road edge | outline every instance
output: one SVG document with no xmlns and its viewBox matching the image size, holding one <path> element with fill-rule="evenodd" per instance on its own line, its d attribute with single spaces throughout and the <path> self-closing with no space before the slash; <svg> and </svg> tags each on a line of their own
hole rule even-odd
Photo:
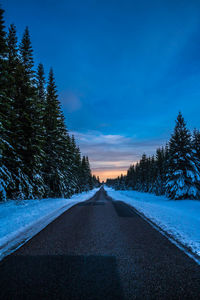
<svg viewBox="0 0 200 300">
<path fill-rule="evenodd" d="M 119 201 L 124 203 L 128 206 L 130 210 L 134 212 L 138 215 L 149 224 L 156 230 L 162 234 L 165 237 L 172 243 L 182 251 L 188 256 L 192 259 L 199 265 L 200 265 L 200 256 L 193 252 L 187 246 L 183 244 L 179 241 L 172 235 L 163 229 L 153 221 L 147 217 L 146 218 L 145 214 L 139 211 L 133 206 L 129 204 L 122 200 L 116 200 L 112 198 L 112 197 L 108 195 L 107 191 L 105 191 L 109 199 L 114 202 Z"/>
<path fill-rule="evenodd" d="M 18 233 L 12 235 L 10 239 L 0 246 L 0 262 L 2 262 L 6 257 L 10 255 L 21 247 L 40 232 L 44 229 L 51 223 L 59 217 L 64 213 L 69 210 L 73 207 L 80 203 L 85 202 L 89 200 L 94 197 L 99 190 L 100 189 L 98 189 L 93 196 L 89 197 L 82 201 L 77 201 L 69 203 L 61 207 L 45 216 L 42 217 L 36 221 L 33 222 L 28 225 L 19 232 L 16 232 Z"/>
</svg>

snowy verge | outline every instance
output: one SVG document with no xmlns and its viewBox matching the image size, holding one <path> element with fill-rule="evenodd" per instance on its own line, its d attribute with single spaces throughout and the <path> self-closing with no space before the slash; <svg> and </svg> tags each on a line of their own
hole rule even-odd
<svg viewBox="0 0 200 300">
<path fill-rule="evenodd" d="M 135 191 L 116 191 L 109 187 L 105 186 L 106 193 L 114 200 L 119 200 L 124 202 L 130 205 L 135 208 L 138 212 L 145 216 L 148 220 L 152 221 L 157 226 L 166 233 L 168 238 L 172 238 L 179 243 L 184 247 L 185 252 L 192 253 L 194 254 L 194 259 L 200 264 L 200 201 L 190 200 L 170 200 L 163 196 L 156 196 L 152 194 L 148 193 L 144 193 Z"/>
<path fill-rule="evenodd" d="M 97 188 L 90 191 L 79 194 L 73 195 L 71 199 L 64 199 L 60 198 L 56 199 L 49 198 L 49 199 L 34 200 L 16 201 L 9 201 L 4 203 L 0 203 L 0 260 L 14 251 L 21 246 L 44 228 L 55 219 L 64 212 L 69 209 L 73 206 L 80 202 L 85 201 L 92 197 L 98 190 Z"/>
</svg>

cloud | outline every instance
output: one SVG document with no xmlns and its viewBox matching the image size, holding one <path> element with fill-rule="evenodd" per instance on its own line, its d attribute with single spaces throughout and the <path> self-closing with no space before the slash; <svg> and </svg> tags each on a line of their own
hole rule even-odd
<svg viewBox="0 0 200 300">
<path fill-rule="evenodd" d="M 100 132 L 96 131 L 90 131 L 85 133 L 79 132 L 71 132 L 71 134 L 74 134 L 82 153 L 89 156 L 90 161 L 93 173 L 100 176 L 100 177 L 105 180 L 109 174 L 109 177 L 115 177 L 122 173 L 124 174 L 130 165 L 138 161 L 141 157 L 144 152 L 148 155 L 155 153 L 156 148 L 160 146 L 165 144 L 166 141 L 161 139 L 149 140 L 139 140 L 135 137 L 127 137 L 122 135 L 104 134 Z"/>
</svg>

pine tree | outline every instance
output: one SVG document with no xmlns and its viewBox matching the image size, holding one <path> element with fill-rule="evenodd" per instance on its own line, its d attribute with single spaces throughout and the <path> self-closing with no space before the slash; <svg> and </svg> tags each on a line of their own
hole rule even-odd
<svg viewBox="0 0 200 300">
<path fill-rule="evenodd" d="M 17 81 L 18 73 L 17 75 L 19 64 L 18 46 L 17 41 L 16 28 L 14 24 L 11 24 L 9 28 L 8 37 L 7 35 L 8 53 L 8 79 L 7 94 L 8 96 L 11 100 L 13 105 L 17 92 Z M 16 120 L 12 120 L 13 122 Z"/>
<path fill-rule="evenodd" d="M 126 187 L 129 189 L 130 188 L 134 189 L 135 187 L 135 166 L 133 165 L 131 165 L 128 170 L 127 173 L 126 180 L 125 178 Z"/>
<path fill-rule="evenodd" d="M 93 187 L 98 188 L 100 185 L 100 180 L 98 175 L 97 178 L 94 174 L 92 177 Z"/>
<path fill-rule="evenodd" d="M 7 40 L 8 48 L 8 54 L 9 68 L 11 71 L 12 73 L 16 68 L 17 63 L 18 65 L 18 48 L 17 41 L 16 26 L 13 24 L 11 24 L 9 28 L 8 36 Z"/>
<path fill-rule="evenodd" d="M 192 143 L 193 159 L 196 167 L 197 169 L 196 175 L 197 179 L 197 186 L 199 193 L 199 197 L 200 195 L 200 176 L 199 178 L 200 170 L 200 131 L 196 129 L 195 128 L 193 132 Z"/>
<path fill-rule="evenodd" d="M 7 52 L 7 48 L 5 39 L 6 35 L 4 21 L 4 16 L 3 18 L 4 12 L 4 11 L 1 7 L 0 10 L 0 34 L 1 32 L 0 37 L 0 47 L 1 59 L 6 56 Z"/>
<path fill-rule="evenodd" d="M 169 157 L 167 178 L 166 191 L 167 196 L 172 199 L 182 199 L 191 198 L 193 199 L 198 198 L 198 194 L 199 192 L 197 186 L 197 174 L 199 177 L 198 171 L 195 165 L 193 158 L 192 152 L 191 137 L 190 133 L 186 127 L 186 125 L 181 113 L 179 113 L 176 121 L 176 125 L 173 133 L 170 140 L 169 145 Z"/>
<path fill-rule="evenodd" d="M 43 195 L 42 180 L 40 174 L 41 158 L 40 140 L 38 140 L 37 129 L 38 124 L 36 122 L 38 119 L 37 98 L 36 89 L 34 85 L 34 77 L 33 79 L 34 72 L 32 68 L 33 64 L 32 48 L 28 28 L 26 28 L 20 46 L 19 52 L 20 54 L 16 72 L 16 95 L 14 101 L 14 106 L 16 114 L 16 125 L 14 135 L 14 140 L 15 144 L 14 147 L 19 158 L 18 164 L 15 175 L 17 179 L 15 197 L 22 198 L 34 198 L 34 195 L 38 197 Z"/>
<path fill-rule="evenodd" d="M 93 189 L 93 183 L 91 170 L 88 156 L 86 156 L 86 167 L 88 179 L 88 184 L 89 190 Z"/>
<path fill-rule="evenodd" d="M 72 136 L 71 142 L 72 144 L 72 154 L 73 158 L 72 162 L 72 171 L 73 181 L 75 192 L 76 193 L 78 193 L 84 191 L 84 189 L 82 185 L 82 164 L 80 148 L 76 145 L 75 139 L 73 135 Z"/>
<path fill-rule="evenodd" d="M 46 102 L 45 117 L 45 126 L 46 136 L 44 149 L 45 155 L 45 159 L 43 171 L 46 187 L 46 196 L 55 197 L 53 196 L 59 197 L 69 193 L 66 178 L 69 174 L 66 164 L 68 159 L 69 143 L 68 139 L 67 132 L 64 122 L 64 118 L 61 111 L 60 103 L 58 99 L 53 70 L 51 69 L 49 73 Z"/>
<path fill-rule="evenodd" d="M 200 161 L 200 131 L 196 129 L 194 129 L 193 136 L 192 145 L 194 150 L 195 156 L 198 161 Z"/>
<path fill-rule="evenodd" d="M 10 24 L 7 40 L 8 58 L 7 62 L 7 66 L 8 74 L 7 76 L 6 95 L 9 102 L 9 108 L 7 111 L 6 118 L 8 122 L 7 135 L 9 147 L 6 147 L 3 154 L 5 163 L 6 163 L 6 167 L 12 175 L 12 180 L 8 183 L 7 188 L 7 194 L 8 198 L 12 198 L 12 193 L 16 186 L 15 181 L 16 183 L 16 170 L 19 166 L 18 165 L 20 160 L 16 152 L 14 140 L 15 140 L 15 133 L 17 122 L 17 117 L 14 104 L 17 91 L 17 84 L 16 80 L 17 76 L 17 69 L 19 62 L 18 55 L 18 51 L 16 31 L 15 24 Z"/>
<path fill-rule="evenodd" d="M 36 75 L 34 71 L 33 51 L 28 28 L 26 28 L 21 42 L 19 46 L 18 45 L 15 25 L 11 24 L 7 36 L 5 29 L 3 15 L 4 11 L 0 8 L 0 200 L 5 200 L 7 197 L 11 199 L 21 199 L 40 198 L 44 196 L 57 197 L 70 197 L 73 193 L 91 189 L 94 183 L 92 177 L 88 157 L 84 158 L 85 162 L 83 169 L 80 150 L 77 146 L 74 137 L 69 136 L 58 98 L 53 71 L 50 70 L 47 89 L 47 92 L 45 88 L 45 78 L 43 65 L 39 64 Z M 85 178 L 81 177 L 84 169 Z"/>
<path fill-rule="evenodd" d="M 79 187 L 78 183 L 79 179 L 79 174 L 78 170 L 80 170 L 81 158 L 79 157 L 81 157 L 79 148 L 77 147 L 76 146 L 75 140 L 73 136 L 71 138 L 68 133 L 66 136 L 66 157 L 65 161 L 66 175 L 66 181 L 68 192 L 68 197 L 69 197 L 75 193 L 79 193 L 80 190 Z"/>
<path fill-rule="evenodd" d="M 88 190 L 89 190 L 88 179 L 88 173 L 87 166 L 86 157 L 84 156 L 82 157 L 81 168 L 81 191 Z"/>
<path fill-rule="evenodd" d="M 45 81 L 44 68 L 42 64 L 39 64 L 38 67 L 35 80 L 36 82 L 36 95 L 34 104 L 35 112 L 35 117 L 34 121 L 35 125 L 35 130 L 37 134 L 37 140 L 40 141 L 40 145 L 41 149 L 39 150 L 43 149 L 44 142 L 44 138 L 46 133 L 45 128 L 45 118 L 46 102 L 46 98 Z M 44 154 L 45 153 L 41 154 L 44 155 Z"/>
<path fill-rule="evenodd" d="M 3 13 L 4 15 L 4 10 L 0 8 L 0 200 L 6 200 L 7 196 L 7 192 L 6 191 L 7 187 L 12 180 L 12 175 L 6 165 L 6 156 L 5 154 L 11 147 L 8 136 L 10 124 L 10 119 L 6 117 L 8 113 L 11 109 L 11 101 L 7 95 L 8 79 L 8 65 L 7 61 L 8 57 L 8 52 L 4 22 Z"/>
<path fill-rule="evenodd" d="M 156 172 L 156 178 L 154 183 L 155 187 L 155 191 L 154 189 L 156 195 L 163 195 L 165 192 L 165 183 L 166 185 L 165 178 L 165 155 L 164 148 L 158 148 L 156 151 L 156 160 L 155 164 Z"/>
<path fill-rule="evenodd" d="M 81 191 L 87 191 L 93 188 L 93 184 L 91 171 L 88 157 L 84 156 L 82 158 L 81 165 L 81 169 L 80 175 L 81 173 L 80 179 L 80 183 Z"/>
<path fill-rule="evenodd" d="M 60 173 L 61 175 L 59 180 L 60 182 L 60 192 L 63 197 L 70 197 L 72 193 L 71 190 L 71 183 L 69 179 L 70 178 L 71 170 L 71 166 L 69 162 L 70 154 L 70 148 L 68 136 L 68 132 L 65 123 L 65 119 L 63 114 L 61 110 L 60 112 L 60 116 L 58 120 L 58 125 L 57 130 L 58 128 L 58 133 L 57 150 L 59 154 L 59 167 Z"/>
<path fill-rule="evenodd" d="M 24 68 L 24 71 L 27 83 L 31 84 L 30 83 L 30 81 L 32 81 L 34 77 L 34 73 L 33 68 L 34 64 L 33 57 L 33 51 L 28 27 L 26 27 L 24 32 L 22 40 L 20 44 L 20 47 L 21 61 Z"/>
</svg>

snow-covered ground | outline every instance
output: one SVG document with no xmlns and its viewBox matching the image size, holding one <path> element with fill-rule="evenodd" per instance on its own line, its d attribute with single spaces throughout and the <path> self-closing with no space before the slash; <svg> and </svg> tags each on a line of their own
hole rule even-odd
<svg viewBox="0 0 200 300">
<path fill-rule="evenodd" d="M 173 237 L 182 244 L 188 248 L 194 253 L 200 257 L 200 201 L 190 200 L 170 200 L 163 196 L 156 196 L 152 194 L 147 193 L 143 193 L 135 191 L 116 191 L 111 188 L 104 186 L 105 189 L 110 197 L 111 197 L 115 200 L 120 200 L 134 207 L 135 208 L 149 219 L 151 220 L 163 230 Z"/>
<path fill-rule="evenodd" d="M 9 201 L 4 203 L 0 203 L 0 260 L 4 258 L 7 255 L 15 250 L 53 221 L 54 219 L 77 203 L 84 201 L 92 197 L 96 193 L 98 189 L 93 189 L 93 190 L 79 194 L 73 195 L 71 199 L 45 199 L 37 200 L 15 201 Z"/>
</svg>

